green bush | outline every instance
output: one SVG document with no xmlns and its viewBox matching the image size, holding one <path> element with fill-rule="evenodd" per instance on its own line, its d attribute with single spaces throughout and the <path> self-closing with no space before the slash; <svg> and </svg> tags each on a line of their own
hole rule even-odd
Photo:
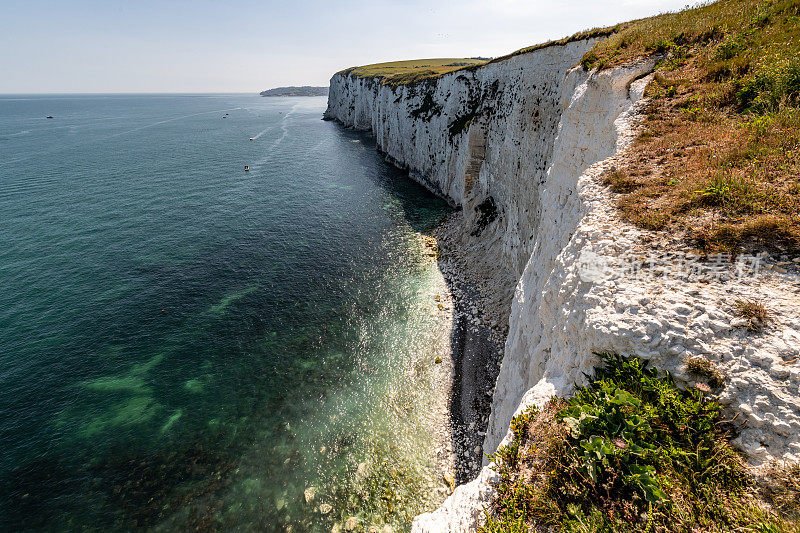
<svg viewBox="0 0 800 533">
<path fill-rule="evenodd" d="M 766 113 L 778 111 L 783 105 L 794 106 L 800 105 L 800 60 L 796 59 L 787 64 L 761 72 L 750 79 L 739 89 L 736 96 L 740 107 L 751 112 Z"/>
<path fill-rule="evenodd" d="M 705 188 L 695 191 L 692 195 L 693 201 L 699 205 L 725 207 L 731 211 L 750 213 L 756 210 L 755 203 L 757 192 L 754 186 L 750 181 L 723 173 L 719 173 L 710 180 Z"/>
<path fill-rule="evenodd" d="M 747 499 L 749 483 L 741 458 L 731 449 L 721 424 L 719 404 L 697 389 L 679 390 L 669 375 L 662 376 L 638 359 L 602 353 L 603 364 L 589 385 L 578 389 L 570 401 L 557 400 L 547 408 L 556 406 L 548 421 L 545 410 L 531 409 L 512 420 L 513 442 L 490 457 L 501 476 L 498 497 L 482 532 L 528 531 L 531 526 L 566 531 L 723 531 L 735 529 L 769 530 L 783 524 Z"/>
<path fill-rule="evenodd" d="M 715 59 L 720 60 L 729 60 L 736 56 L 740 52 L 746 49 L 746 45 L 739 39 L 729 39 L 717 47 Z"/>
<path fill-rule="evenodd" d="M 653 506 L 669 508 L 668 492 L 675 482 L 701 490 L 710 483 L 722 483 L 729 487 L 739 487 L 743 480 L 741 470 L 731 451 L 723 457 L 718 456 L 725 443 L 716 428 L 720 410 L 718 404 L 708 400 L 698 390 L 680 391 L 669 378 L 659 379 L 654 369 L 649 369 L 639 359 L 628 359 L 605 354 L 605 366 L 598 372 L 591 386 L 580 389 L 558 416 L 569 427 L 573 443 L 570 451 L 579 465 L 577 475 L 568 476 L 579 490 L 580 499 L 611 494 L 636 508 L 636 517 Z"/>
</svg>

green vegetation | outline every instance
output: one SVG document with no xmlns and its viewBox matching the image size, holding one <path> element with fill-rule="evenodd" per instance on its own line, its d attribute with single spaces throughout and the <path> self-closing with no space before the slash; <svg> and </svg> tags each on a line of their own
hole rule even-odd
<svg viewBox="0 0 800 533">
<path fill-rule="evenodd" d="M 748 477 L 742 461 L 728 443 L 718 404 L 705 395 L 706 385 L 685 392 L 678 389 L 668 375 L 660 377 L 642 361 L 603 353 L 603 364 L 588 386 L 580 388 L 570 400 L 554 400 L 541 409 L 530 409 L 512 420 L 513 442 L 491 457 L 501 475 L 498 496 L 482 529 L 483 533 L 524 532 L 531 530 L 590 531 L 759 531 L 764 532 L 799 531 L 796 483 L 792 475 L 774 476 L 777 481 L 757 497 L 753 480 Z"/>
<path fill-rule="evenodd" d="M 472 120 L 479 114 L 475 111 L 472 111 L 456 118 L 449 126 L 449 133 L 451 137 L 453 137 L 459 134 L 468 128 Z"/>
<path fill-rule="evenodd" d="M 638 58 L 656 55 L 660 60 L 646 93 L 651 99 L 642 134 L 635 145 L 637 158 L 605 180 L 620 195 L 619 206 L 626 218 L 646 228 L 682 233 L 703 251 L 736 251 L 754 247 L 790 251 L 800 250 L 800 2 L 796 0 L 722 0 L 713 4 L 618 25 L 615 33 L 597 43 L 582 59 L 586 68 L 609 68 Z"/>
<path fill-rule="evenodd" d="M 435 115 L 440 114 L 442 107 L 435 102 L 432 92 L 426 92 L 423 98 L 423 100 L 419 108 L 410 111 L 411 116 L 415 118 L 420 118 L 423 120 L 428 121 Z"/>
<path fill-rule="evenodd" d="M 485 64 L 488 60 L 480 58 L 438 58 L 388 62 L 349 68 L 339 72 L 338 74 L 348 74 L 362 78 L 374 78 L 386 85 L 401 85 L 412 84 L 430 78 L 434 78 L 446 73 L 472 66 L 479 66 Z"/>
</svg>

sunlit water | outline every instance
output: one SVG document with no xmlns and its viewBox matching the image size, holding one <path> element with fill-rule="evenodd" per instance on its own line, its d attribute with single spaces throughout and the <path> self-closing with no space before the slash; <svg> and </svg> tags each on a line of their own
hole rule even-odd
<svg viewBox="0 0 800 533">
<path fill-rule="evenodd" d="M 432 508 L 441 500 L 442 472 L 430 457 L 450 374 L 434 361 L 447 347 L 447 319 L 432 305 L 444 282 L 434 262 L 424 255 L 418 237 L 438 223 L 447 206 L 382 162 L 369 138 L 320 120 L 325 98 L 266 99 L 255 96 L 151 96 L 0 97 L 0 515 L 0 529 L 76 530 L 181 529 L 326 531 L 355 517 L 361 528 L 390 525 L 404 531 L 413 515 Z"/>
</svg>

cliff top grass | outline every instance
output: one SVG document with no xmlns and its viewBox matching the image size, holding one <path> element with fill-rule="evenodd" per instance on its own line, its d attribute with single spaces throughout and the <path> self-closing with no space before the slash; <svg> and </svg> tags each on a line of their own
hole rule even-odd
<svg viewBox="0 0 800 533">
<path fill-rule="evenodd" d="M 711 43 L 718 44 L 727 37 L 749 36 L 747 46 L 739 46 L 729 50 L 742 59 L 748 59 L 754 66 L 771 64 L 781 59 L 793 58 L 797 53 L 798 43 L 791 38 L 800 35 L 796 8 L 798 4 L 797 0 L 720 0 L 715 2 L 704 2 L 696 7 L 619 24 L 609 29 L 609 37 L 597 43 L 583 58 L 583 66 L 605 68 L 620 65 L 643 56 L 673 51 L 679 47 L 694 44 L 704 45 Z"/>
<path fill-rule="evenodd" d="M 501 478 L 496 497 L 481 533 L 544 531 L 603 532 L 654 532 L 671 531 L 712 532 L 732 531 L 787 532 L 800 530 L 798 468 L 770 472 L 765 481 L 749 477 L 743 462 L 728 442 L 727 423 L 721 419 L 721 406 L 708 395 L 712 387 L 702 382 L 695 390 L 679 390 L 669 376 L 662 376 L 640 360 L 604 354 L 604 364 L 587 386 L 578 389 L 570 400 L 556 399 L 540 409 L 532 408 L 512 419 L 513 441 L 491 457 Z"/>
<path fill-rule="evenodd" d="M 381 80 L 381 83 L 388 85 L 406 85 L 429 79 L 435 78 L 447 73 L 459 70 L 471 70 L 482 66 L 488 63 L 494 63 L 506 60 L 519 55 L 529 53 L 549 47 L 562 45 L 581 40 L 606 37 L 611 35 L 620 28 L 620 25 L 608 27 L 596 28 L 582 31 L 561 39 L 553 40 L 523 48 L 503 56 L 495 58 L 447 58 L 425 59 L 387 62 L 348 68 L 336 73 L 345 75 L 350 74 L 360 77 L 371 77 Z"/>
<path fill-rule="evenodd" d="M 764 248 L 791 255 L 800 251 L 800 0 L 722 0 L 715 3 L 619 25 L 614 34 L 597 43 L 583 58 L 585 68 L 609 68 L 646 55 L 661 58 L 645 94 L 651 99 L 641 134 L 635 143 L 628 164 L 605 177 L 606 182 L 617 194 L 623 217 L 643 227 L 682 235 L 704 252 L 736 252 Z"/>
<path fill-rule="evenodd" d="M 379 63 L 346 69 L 336 74 L 348 74 L 363 78 L 368 77 L 379 79 L 383 84 L 394 85 L 412 84 L 425 79 L 438 77 L 443 74 L 467 67 L 481 66 L 489 60 L 484 58 L 435 58 L 433 59 L 422 59 Z"/>
<path fill-rule="evenodd" d="M 523 48 L 506 55 L 497 57 L 488 62 L 492 63 L 503 61 L 516 56 L 533 52 L 553 46 L 562 46 L 577 41 L 607 37 L 612 35 L 618 31 L 624 25 L 616 25 L 614 26 L 594 28 L 578 32 L 570 36 L 560 39 L 548 41 Z"/>
</svg>

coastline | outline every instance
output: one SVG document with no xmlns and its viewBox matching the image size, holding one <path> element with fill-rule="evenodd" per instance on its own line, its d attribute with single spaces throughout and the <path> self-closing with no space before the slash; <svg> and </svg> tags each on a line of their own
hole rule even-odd
<svg viewBox="0 0 800 533">
<path fill-rule="evenodd" d="M 455 210 L 436 228 L 435 235 L 439 248 L 438 266 L 448 286 L 453 304 L 453 315 L 450 336 L 450 355 L 453 366 L 451 389 L 449 396 L 449 411 L 455 467 L 455 485 L 466 483 L 477 475 L 485 458 L 483 443 L 488 425 L 496 379 L 499 372 L 507 332 L 508 312 L 505 317 L 491 315 L 490 299 L 483 287 L 486 281 L 478 277 L 467 267 L 458 251 L 458 242 L 453 237 L 460 228 L 462 213 Z"/>
<path fill-rule="evenodd" d="M 464 231 L 464 212 L 457 207 L 428 232 L 419 234 L 422 253 L 429 256 L 442 276 L 443 284 L 430 308 L 432 313 L 446 320 L 440 335 L 450 337 L 442 354 L 441 369 L 450 376 L 445 386 L 445 406 L 438 405 L 434 417 L 438 422 L 431 454 L 448 487 L 443 495 L 449 497 L 456 487 L 466 484 L 480 474 L 482 467 L 487 463 L 486 456 L 494 451 L 483 450 L 490 417 L 495 387 L 509 330 L 509 321 L 514 282 L 512 277 L 496 271 L 489 273 L 476 263 L 468 245 L 469 234 Z M 425 186 L 431 193 L 453 205 L 452 200 L 438 190 L 408 174 L 408 168 L 381 151 L 376 143 L 375 147 L 387 164 L 406 172 L 405 178 Z M 359 131 L 335 119 L 324 118 L 334 122 L 341 128 Z M 366 132 L 371 141 L 375 136 Z"/>
<path fill-rule="evenodd" d="M 429 256 L 441 275 L 441 286 L 427 310 L 443 319 L 441 332 L 435 337 L 442 340 L 441 351 L 436 363 L 447 378 L 439 382 L 444 390 L 442 401 L 437 403 L 434 426 L 436 433 L 430 454 L 448 487 L 435 489 L 445 497 L 450 496 L 457 487 L 472 480 L 480 471 L 485 459 L 483 444 L 489 420 L 496 378 L 499 372 L 507 330 L 507 313 L 504 320 L 489 316 L 487 304 L 490 300 L 482 287 L 486 281 L 475 276 L 464 264 L 453 237 L 455 231 L 459 230 L 461 211 L 456 210 L 445 217 L 428 235 L 420 234 L 420 242 L 423 254 Z"/>
<path fill-rule="evenodd" d="M 789 255 L 740 257 L 734 254 L 700 254 L 698 268 L 693 247 L 673 242 L 647 225 L 634 226 L 620 215 L 619 197 L 607 186 L 619 163 L 645 159 L 633 141 L 656 96 L 645 89 L 658 86 L 663 54 L 636 54 L 619 63 L 599 64 L 592 56 L 598 35 L 585 36 L 539 49 L 527 49 L 487 65 L 397 85 L 343 71 L 332 76 L 325 117 L 357 130 L 371 131 L 384 158 L 459 210 L 436 230 L 442 249 L 440 267 L 453 292 L 451 421 L 459 470 L 475 475 L 468 445 L 475 434 L 485 434 L 483 445 L 489 453 L 510 442 L 518 428 L 513 417 L 554 397 L 569 398 L 609 353 L 644 361 L 671 378 L 678 388 L 713 392 L 734 430 L 732 444 L 753 472 L 800 457 L 797 353 L 800 327 L 790 318 L 797 315 L 796 277 Z M 439 509 L 415 518 L 413 531 L 472 531 L 479 525 L 499 479 L 485 459 L 476 479 L 457 488 Z M 768 336 L 743 317 L 747 306 L 769 317 Z M 492 397 L 488 425 L 484 425 L 480 394 Z M 490 365 L 495 352 L 502 361 L 498 374 L 482 369 Z M 491 348 L 492 330 L 500 331 L 497 351 Z M 671 154 L 678 139 L 656 157 Z"/>
</svg>

